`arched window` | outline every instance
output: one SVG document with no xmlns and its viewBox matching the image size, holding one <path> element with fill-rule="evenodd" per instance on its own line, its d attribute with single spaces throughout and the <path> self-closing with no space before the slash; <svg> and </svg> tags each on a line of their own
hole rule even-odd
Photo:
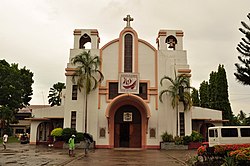
<svg viewBox="0 0 250 166">
<path fill-rule="evenodd" d="M 87 43 L 86 45 L 87 42 L 89 46 L 91 43 L 91 39 L 86 33 L 82 36 L 81 37 L 79 43 L 79 48 L 82 49 L 89 49 L 91 48 L 86 48 Z"/>
<path fill-rule="evenodd" d="M 124 38 L 125 39 L 124 42 L 125 40 L 124 44 L 125 42 L 124 47 L 124 72 L 132 72 L 133 56 L 132 58 L 133 52 L 133 38 L 131 34 L 126 34 Z"/>
</svg>

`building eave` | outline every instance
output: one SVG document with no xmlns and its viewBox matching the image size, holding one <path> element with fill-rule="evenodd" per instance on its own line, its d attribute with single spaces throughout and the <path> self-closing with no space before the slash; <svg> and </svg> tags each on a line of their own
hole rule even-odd
<svg viewBox="0 0 250 166">
<path fill-rule="evenodd" d="M 25 118 L 26 120 L 35 121 L 49 121 L 51 119 L 45 118 Z"/>
</svg>

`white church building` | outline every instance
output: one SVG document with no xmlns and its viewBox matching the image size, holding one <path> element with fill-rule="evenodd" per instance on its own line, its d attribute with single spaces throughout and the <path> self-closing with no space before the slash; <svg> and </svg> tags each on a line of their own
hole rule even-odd
<svg viewBox="0 0 250 166">
<path fill-rule="evenodd" d="M 170 96 L 164 95 L 161 103 L 159 99 L 160 90 L 167 89 L 170 83 L 165 82 L 164 86 L 160 86 L 160 81 L 165 75 L 174 78 L 176 74 L 186 74 L 191 78 L 191 70 L 187 60 L 187 51 L 183 49 L 183 38 L 184 34 L 182 30 L 169 30 L 161 29 L 156 36 L 156 41 L 157 47 L 155 47 L 148 42 L 140 38 L 136 30 L 132 28 L 130 24 L 133 19 L 128 15 L 124 20 L 126 24 L 125 28 L 118 34 L 118 38 L 112 40 L 99 49 L 100 37 L 97 29 L 74 29 L 74 47 L 70 50 L 69 61 L 65 70 L 66 82 L 66 89 L 64 92 L 62 105 L 48 108 L 38 109 L 34 109 L 32 112 L 30 135 L 30 144 L 37 144 L 47 142 L 51 131 L 56 127 L 69 128 L 74 128 L 79 132 L 84 132 L 85 101 L 83 92 L 79 91 L 77 85 L 73 83 L 72 78 L 76 67 L 71 63 L 71 59 L 84 51 L 90 51 L 91 55 L 96 55 L 100 57 L 101 61 L 101 65 L 99 69 L 104 75 L 104 80 L 95 91 L 92 91 L 88 97 L 88 126 L 87 130 L 94 138 L 96 148 L 116 148 L 123 147 L 132 148 L 155 149 L 159 148 L 161 140 L 161 136 L 164 131 L 175 136 L 177 128 L 176 126 L 177 116 L 175 109 L 172 108 Z M 192 130 L 196 130 L 206 135 L 207 126 L 216 126 L 222 124 L 222 115 L 221 111 L 206 109 L 197 107 L 193 107 L 188 111 L 184 111 L 182 104 L 179 104 L 178 122 L 178 135 L 183 136 L 191 134 Z M 90 48 L 85 47 L 89 42 Z"/>
</svg>

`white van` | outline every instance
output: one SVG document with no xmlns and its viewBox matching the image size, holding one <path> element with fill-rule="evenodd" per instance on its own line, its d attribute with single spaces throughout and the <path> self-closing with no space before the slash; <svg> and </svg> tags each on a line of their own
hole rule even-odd
<svg viewBox="0 0 250 166">
<path fill-rule="evenodd" d="M 218 126 L 216 127 L 209 127 L 208 130 L 208 135 L 209 147 L 213 147 L 215 145 L 235 144 L 241 144 L 250 143 L 250 126 Z"/>
</svg>

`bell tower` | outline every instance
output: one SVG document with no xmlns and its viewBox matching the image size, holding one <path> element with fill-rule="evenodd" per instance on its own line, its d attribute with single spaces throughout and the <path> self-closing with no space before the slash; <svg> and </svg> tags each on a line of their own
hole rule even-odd
<svg viewBox="0 0 250 166">
<path fill-rule="evenodd" d="M 97 29 L 75 29 L 73 33 L 74 37 L 74 44 L 72 49 L 70 49 L 70 54 L 66 69 L 65 68 L 66 83 L 64 113 L 64 128 L 69 127 L 74 128 L 78 131 L 84 131 L 84 120 L 83 122 L 84 116 L 83 110 L 84 106 L 83 101 L 85 96 L 81 92 L 80 94 L 79 88 L 76 81 L 73 81 L 72 78 L 76 75 L 75 73 L 77 65 L 72 64 L 72 58 L 84 52 L 89 52 L 91 55 L 100 56 L 99 45 L 100 41 L 99 34 Z M 95 100 L 92 103 L 94 106 L 97 105 L 97 100 Z M 97 95 L 98 91 L 94 91 L 91 95 Z M 97 130 L 97 129 L 95 125 L 93 130 Z M 93 113 L 94 115 L 95 117 L 95 113 Z"/>
<path fill-rule="evenodd" d="M 160 30 L 158 34 L 157 40 L 158 50 L 183 50 L 183 32 L 180 30 Z"/>
<path fill-rule="evenodd" d="M 166 64 L 161 64 L 166 67 L 165 73 L 161 74 L 166 74 L 170 76 L 173 75 L 174 77 L 174 73 L 180 74 L 183 69 L 187 70 L 186 74 L 191 72 L 187 61 L 187 54 L 186 50 L 183 49 L 183 31 L 179 30 L 160 30 L 156 41 L 158 49 L 159 60 L 159 64 L 164 63 Z"/>
<path fill-rule="evenodd" d="M 99 45 L 100 41 L 99 34 L 97 30 L 98 29 L 75 29 L 74 32 L 74 49 L 99 49 Z M 86 46 L 88 45 L 89 47 Z"/>
<path fill-rule="evenodd" d="M 185 74 L 186 77 L 191 77 L 191 70 L 188 63 L 187 58 L 187 51 L 183 49 L 183 31 L 179 30 L 160 30 L 156 41 L 158 48 L 158 64 L 159 68 L 158 78 L 160 79 L 167 76 L 173 79 L 180 75 Z M 192 122 L 191 121 L 191 111 L 184 112 L 184 107 L 180 104 L 179 110 L 173 114 L 172 111 L 166 111 L 173 109 L 165 103 L 159 103 L 159 110 L 166 110 L 165 112 L 163 111 L 160 116 L 163 117 L 171 117 L 172 119 L 171 123 L 167 122 L 162 123 L 162 128 L 164 128 L 163 126 L 167 126 L 167 130 L 173 133 L 178 133 L 176 134 L 181 136 L 185 135 L 190 132 Z M 159 94 L 163 90 L 168 89 L 170 85 L 168 81 L 168 84 L 164 84 L 163 86 L 159 84 Z M 184 91 L 183 88 L 179 90 Z M 163 130 L 159 132 L 164 132 Z"/>
</svg>

